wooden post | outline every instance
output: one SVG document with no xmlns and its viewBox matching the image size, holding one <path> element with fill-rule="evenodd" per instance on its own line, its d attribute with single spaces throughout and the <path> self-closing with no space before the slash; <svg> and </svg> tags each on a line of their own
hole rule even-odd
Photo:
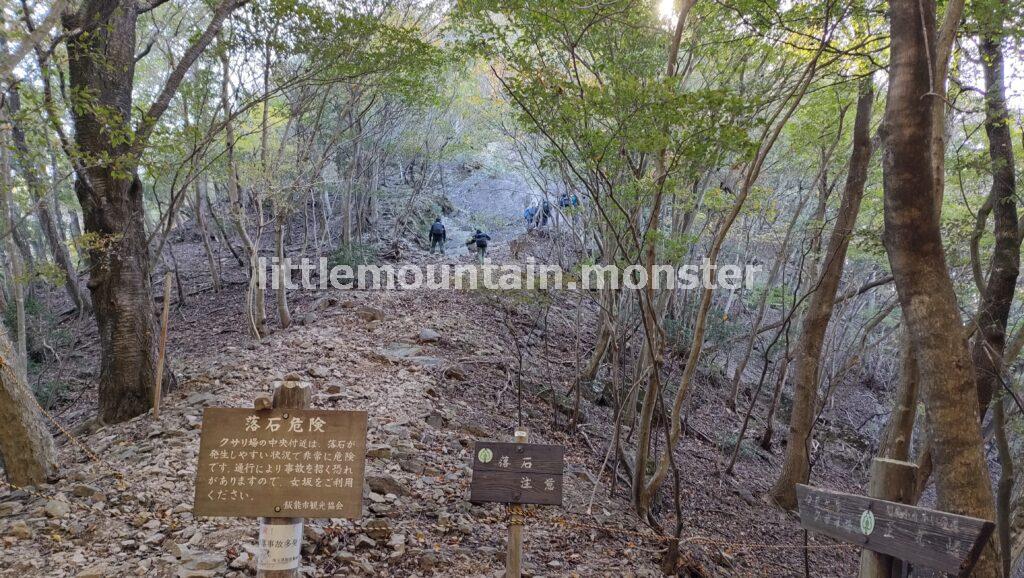
<svg viewBox="0 0 1024 578">
<path fill-rule="evenodd" d="M 259 534 L 260 538 L 260 556 L 257 562 L 257 578 L 298 578 L 301 561 L 301 547 L 303 518 L 275 518 L 261 518 Z M 311 389 L 308 383 L 289 381 L 277 386 L 274 391 L 270 406 L 275 409 L 308 409 L 311 402 Z M 295 540 L 299 542 L 291 546 L 292 551 L 297 552 L 298 556 L 292 568 L 283 569 L 269 564 L 264 555 L 264 540 Z M 267 409 L 267 396 L 263 395 L 257 397 L 253 404 L 256 409 Z"/>
<path fill-rule="evenodd" d="M 518 504 L 508 505 L 509 525 L 509 536 L 506 559 L 506 578 L 521 578 L 523 541 L 523 528 L 525 513 L 525 506 Z M 517 429 L 515 433 L 515 443 L 528 443 L 528 431 Z"/>
<path fill-rule="evenodd" d="M 168 326 L 170 294 L 172 275 L 170 271 L 165 274 L 164 283 L 163 306 L 161 321 L 161 331 L 159 339 L 159 348 L 155 382 L 154 386 L 153 409 L 153 413 L 154 419 L 159 419 L 159 413 L 162 395 L 162 388 Z"/>
<path fill-rule="evenodd" d="M 913 499 L 918 468 L 916 464 L 884 458 L 874 458 L 872 464 L 868 493 L 869 497 L 907 504 Z M 903 565 L 901 561 L 887 555 L 881 554 L 866 549 L 862 551 L 859 578 L 895 578 L 903 575 Z"/>
</svg>

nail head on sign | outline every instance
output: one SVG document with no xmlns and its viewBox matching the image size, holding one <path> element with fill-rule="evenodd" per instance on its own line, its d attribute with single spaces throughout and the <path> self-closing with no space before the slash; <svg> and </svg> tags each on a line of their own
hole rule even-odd
<svg viewBox="0 0 1024 578">
<path fill-rule="evenodd" d="M 281 511 L 281 507 L 279 506 L 277 506 L 274 508 L 275 512 L 279 512 Z"/>
</svg>

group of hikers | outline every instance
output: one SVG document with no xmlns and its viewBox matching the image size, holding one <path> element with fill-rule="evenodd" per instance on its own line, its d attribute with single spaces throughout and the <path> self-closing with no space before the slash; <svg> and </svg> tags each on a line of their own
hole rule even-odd
<svg viewBox="0 0 1024 578">
<path fill-rule="evenodd" d="M 430 253 L 433 254 L 437 248 L 443 256 L 445 253 L 445 244 L 447 240 L 446 230 L 441 218 L 437 217 L 431 227 L 429 232 L 430 246 Z M 477 228 L 475 232 L 466 242 L 466 247 L 472 249 L 475 244 L 478 261 L 482 263 L 486 257 L 486 251 L 491 237 Z"/>
<path fill-rule="evenodd" d="M 546 227 L 551 216 L 551 204 L 546 198 L 539 204 L 533 204 L 524 211 L 524 217 L 528 230 L 538 227 Z M 446 230 L 441 217 L 437 217 L 429 229 L 430 255 L 437 250 L 444 256 L 447 239 Z M 477 228 L 466 242 L 467 248 L 471 250 L 475 248 L 478 261 L 483 264 L 491 237 Z M 564 210 L 579 207 L 579 199 L 575 194 L 571 195 L 564 191 L 560 196 L 558 202 L 560 209 Z"/>
<path fill-rule="evenodd" d="M 538 227 L 546 227 L 551 216 L 551 204 L 546 198 L 539 204 L 532 204 L 525 209 L 523 216 L 528 230 L 531 230 Z M 571 195 L 564 191 L 559 197 L 558 202 L 559 208 L 563 210 L 579 207 L 579 199 L 576 194 Z"/>
</svg>

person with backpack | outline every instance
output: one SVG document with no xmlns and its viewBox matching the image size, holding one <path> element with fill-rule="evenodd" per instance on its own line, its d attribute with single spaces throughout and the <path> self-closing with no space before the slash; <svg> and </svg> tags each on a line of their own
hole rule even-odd
<svg viewBox="0 0 1024 578">
<path fill-rule="evenodd" d="M 479 229 L 477 229 L 473 235 L 466 243 L 467 247 L 469 247 L 474 244 L 476 248 L 478 260 L 482 265 L 486 256 L 486 253 L 488 242 L 491 238 Z"/>
<path fill-rule="evenodd" d="M 528 231 L 532 230 L 534 226 L 538 209 L 536 205 L 532 205 L 524 211 L 524 218 L 526 225 Z"/>
<path fill-rule="evenodd" d="M 541 215 L 541 220 L 540 227 L 546 227 L 549 219 L 551 216 L 551 206 L 550 202 L 546 199 L 544 199 L 542 204 Z"/>
<path fill-rule="evenodd" d="M 429 232 L 430 244 L 430 254 L 434 254 L 435 247 L 439 247 L 441 255 L 445 254 L 446 231 L 444 226 L 440 217 L 438 217 L 432 225 Z"/>
</svg>

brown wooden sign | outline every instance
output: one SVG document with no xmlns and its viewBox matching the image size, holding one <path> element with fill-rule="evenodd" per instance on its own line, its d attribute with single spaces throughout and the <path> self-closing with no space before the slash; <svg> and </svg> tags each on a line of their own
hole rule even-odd
<svg viewBox="0 0 1024 578">
<path fill-rule="evenodd" d="M 194 510 L 195 516 L 357 518 L 361 515 L 368 413 L 361 411 L 334 411 L 283 409 L 261 410 L 237 408 L 205 408 L 200 444 Z"/>
<path fill-rule="evenodd" d="M 473 453 L 472 476 L 470 502 L 493 502 L 519 504 L 561 505 L 563 492 L 562 481 L 564 466 L 564 447 L 554 445 L 527 444 L 482 441 L 476 442 Z"/>
<path fill-rule="evenodd" d="M 918 565 L 934 569 L 957 576 L 968 576 L 995 527 L 992 522 L 858 495 L 829 491 L 798 484 L 797 492 L 801 524 L 804 528 L 827 535 L 842 541 L 861 545 L 867 549 Z"/>
</svg>

